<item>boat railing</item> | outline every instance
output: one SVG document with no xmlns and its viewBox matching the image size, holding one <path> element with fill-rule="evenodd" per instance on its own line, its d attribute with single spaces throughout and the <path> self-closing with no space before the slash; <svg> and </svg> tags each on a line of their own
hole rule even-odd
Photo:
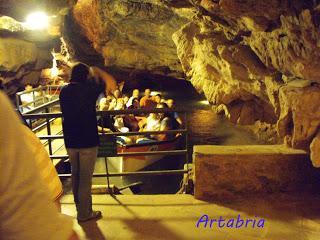
<svg viewBox="0 0 320 240">
<path fill-rule="evenodd" d="M 125 172 L 110 172 L 106 171 L 106 173 L 94 173 L 93 177 L 107 177 L 130 176 L 135 176 L 164 175 L 187 174 L 189 170 L 188 164 L 190 164 L 189 159 L 188 137 L 187 118 L 187 111 L 183 109 L 171 109 L 155 108 L 153 109 L 129 109 L 123 110 L 101 111 L 97 111 L 97 117 L 109 117 L 118 115 L 135 114 L 162 113 L 178 113 L 183 114 L 183 127 L 175 130 L 160 131 L 130 132 L 103 132 L 99 134 L 102 136 L 108 136 L 112 137 L 121 136 L 145 135 L 156 134 L 179 134 L 183 138 L 182 142 L 184 146 L 177 150 L 159 151 L 137 152 L 131 152 L 111 154 L 103 157 L 139 156 L 156 155 L 185 155 L 185 164 L 186 168 L 182 169 L 149 171 Z M 54 155 L 52 152 L 52 141 L 56 139 L 63 139 L 63 134 L 55 135 L 51 135 L 50 122 L 47 120 L 53 119 L 62 118 L 62 112 L 57 112 L 55 113 L 31 113 L 23 114 L 24 119 L 29 120 L 40 119 L 44 119 L 47 126 L 47 135 L 38 136 L 41 140 L 45 139 L 49 141 L 49 155 L 52 160 L 57 159 L 64 161 L 68 159 L 68 155 Z M 60 177 L 71 177 L 71 174 L 59 174 Z"/>
</svg>

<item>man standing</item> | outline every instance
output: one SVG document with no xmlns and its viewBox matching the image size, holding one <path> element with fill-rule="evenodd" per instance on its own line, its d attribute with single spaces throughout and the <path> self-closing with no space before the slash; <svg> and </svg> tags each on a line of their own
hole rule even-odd
<svg viewBox="0 0 320 240">
<path fill-rule="evenodd" d="M 66 86 L 62 88 L 59 98 L 63 117 L 63 124 L 64 139 L 71 164 L 72 174 L 72 186 L 74 198 L 77 210 L 77 218 L 79 222 L 82 222 L 102 217 L 101 212 L 92 210 L 92 200 L 91 193 L 92 177 L 97 156 L 97 151 L 99 142 L 98 137 L 96 110 L 96 102 L 99 94 L 105 91 L 112 92 L 117 89 L 117 84 L 114 78 L 98 68 L 90 68 L 86 65 L 82 63 L 78 63 L 72 69 L 70 83 Z M 90 69 L 96 81 L 90 78 Z"/>
</svg>

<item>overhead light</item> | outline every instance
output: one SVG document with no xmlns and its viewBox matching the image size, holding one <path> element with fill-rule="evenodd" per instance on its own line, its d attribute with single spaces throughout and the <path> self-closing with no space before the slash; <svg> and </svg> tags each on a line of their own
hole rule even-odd
<svg viewBox="0 0 320 240">
<path fill-rule="evenodd" d="M 34 12 L 27 16 L 25 24 L 26 27 L 31 30 L 42 30 L 48 27 L 49 25 L 49 17 L 45 14 L 47 13 L 41 12 Z"/>
</svg>

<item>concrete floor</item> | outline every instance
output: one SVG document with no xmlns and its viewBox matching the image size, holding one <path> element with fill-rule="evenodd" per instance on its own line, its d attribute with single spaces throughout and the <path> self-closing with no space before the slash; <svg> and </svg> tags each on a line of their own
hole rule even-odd
<svg viewBox="0 0 320 240">
<path fill-rule="evenodd" d="M 200 239 L 223 240 L 257 240 L 261 239 L 272 240 L 320 240 L 320 195 L 308 195 L 292 196 L 282 194 L 265 197 L 238 200 L 234 203 L 212 203 L 196 200 L 190 195 L 118 195 L 114 198 L 107 195 L 93 195 L 94 210 L 102 210 L 103 218 L 97 221 L 92 221 L 79 225 L 75 219 L 75 229 L 81 237 L 94 240 L 107 239 L 164 239 L 168 240 L 175 239 Z M 198 219 L 205 214 L 209 215 L 210 219 L 222 217 L 226 219 L 237 218 L 240 213 L 241 219 L 264 219 L 265 223 L 263 228 L 244 227 L 240 228 L 220 228 L 214 224 L 206 229 L 202 223 L 198 229 L 196 226 Z M 65 195 L 62 200 L 62 213 L 76 217 L 75 207 L 71 195 Z"/>
</svg>

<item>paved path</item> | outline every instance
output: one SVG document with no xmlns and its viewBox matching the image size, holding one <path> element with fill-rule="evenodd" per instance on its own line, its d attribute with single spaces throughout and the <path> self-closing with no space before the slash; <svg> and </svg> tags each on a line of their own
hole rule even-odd
<svg viewBox="0 0 320 240">
<path fill-rule="evenodd" d="M 78 233 L 91 239 L 146 239 L 150 240 L 155 239 L 199 239 L 222 240 L 259 240 L 263 239 L 270 240 L 318 240 L 320 236 L 320 196 L 303 195 L 299 196 L 290 196 L 281 194 L 247 200 L 243 199 L 234 203 L 209 203 L 196 200 L 190 195 L 119 195 L 115 198 L 104 195 L 93 195 L 94 209 L 103 211 L 103 218 L 97 221 L 86 222 L 80 226 L 75 220 L 75 227 Z M 248 227 L 234 228 L 218 227 L 217 223 L 205 228 L 203 222 L 198 229 L 196 225 L 200 217 L 206 213 L 212 219 L 219 219 L 220 215 L 224 219 L 236 219 L 240 213 L 241 219 L 255 219 L 258 223 L 258 219 L 264 219 L 264 228 L 256 228 Z M 62 198 L 62 212 L 75 217 L 75 207 L 70 194 Z"/>
</svg>

